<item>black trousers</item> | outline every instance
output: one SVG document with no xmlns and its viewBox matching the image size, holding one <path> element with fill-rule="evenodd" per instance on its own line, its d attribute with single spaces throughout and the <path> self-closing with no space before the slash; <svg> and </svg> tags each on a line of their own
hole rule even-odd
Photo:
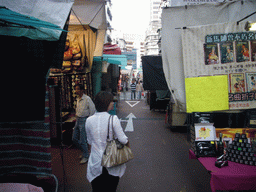
<svg viewBox="0 0 256 192">
<path fill-rule="evenodd" d="M 112 192 L 116 192 L 117 187 L 119 182 L 119 177 L 114 176 L 110 175 L 105 167 L 103 167 L 103 171 L 101 175 L 95 178 L 91 183 L 93 191 L 94 192 L 101 192 L 107 190 L 105 191 Z"/>
</svg>

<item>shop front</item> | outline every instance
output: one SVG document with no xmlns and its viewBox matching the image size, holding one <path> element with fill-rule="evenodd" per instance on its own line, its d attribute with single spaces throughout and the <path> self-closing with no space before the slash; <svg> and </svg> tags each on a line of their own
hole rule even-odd
<svg viewBox="0 0 256 192">
<path fill-rule="evenodd" d="M 95 52 L 95 44 L 97 44 L 97 32 L 88 26 L 84 26 L 70 25 L 68 31 L 63 58 L 62 69 L 51 69 L 48 78 L 48 88 L 51 93 L 49 98 L 50 102 L 50 114 L 49 119 L 51 126 L 51 131 L 52 139 L 55 140 L 60 141 L 61 137 L 63 137 L 62 132 L 66 135 L 65 131 L 71 131 L 70 129 L 74 127 L 75 119 L 76 98 L 75 87 L 78 84 L 82 84 L 84 87 L 85 94 L 89 96 L 93 99 L 95 95 L 93 94 L 94 88 L 93 80 L 92 76 L 93 70 L 92 71 L 93 61 L 93 56 Z M 63 126 L 58 126 L 57 122 L 64 122 Z M 71 138 L 68 138 L 69 142 L 70 142 Z"/>
<path fill-rule="evenodd" d="M 51 127 L 51 137 L 52 143 L 58 144 L 62 142 L 69 144 L 71 143 L 72 128 L 74 127 L 76 119 L 75 117 L 76 101 L 77 97 L 75 91 L 75 86 L 80 83 L 84 88 L 84 93 L 93 99 L 94 97 L 95 85 L 93 82 L 93 57 L 102 55 L 103 48 L 107 26 L 105 5 L 105 1 L 75 1 L 70 12 L 67 31 L 68 31 L 63 48 L 64 52 L 61 66 L 57 68 L 51 68 L 47 77 L 47 94 L 49 97 L 49 102 L 47 102 L 48 113 L 46 116 L 47 121 Z"/>
</svg>

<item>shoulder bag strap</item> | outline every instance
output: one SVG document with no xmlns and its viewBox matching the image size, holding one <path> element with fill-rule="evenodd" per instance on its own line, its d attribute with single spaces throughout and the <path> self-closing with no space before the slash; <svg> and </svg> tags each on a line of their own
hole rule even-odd
<svg viewBox="0 0 256 192">
<path fill-rule="evenodd" d="M 114 115 L 110 115 L 112 116 L 112 139 L 114 140 L 115 139 L 114 136 L 113 123 L 113 121 Z"/>
<path fill-rule="evenodd" d="M 107 140 L 109 140 L 109 131 L 110 123 L 110 119 L 112 115 L 110 115 L 109 118 L 108 123 L 108 127 Z"/>
</svg>

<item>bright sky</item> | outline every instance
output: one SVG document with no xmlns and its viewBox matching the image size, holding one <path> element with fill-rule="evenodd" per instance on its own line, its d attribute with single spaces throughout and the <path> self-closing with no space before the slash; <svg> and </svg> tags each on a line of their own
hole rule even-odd
<svg viewBox="0 0 256 192">
<path fill-rule="evenodd" d="M 150 17 L 149 13 L 150 5 L 150 0 L 111 0 L 112 4 L 112 27 L 117 30 L 120 30 L 125 33 L 135 33 L 144 35 L 147 27 L 148 27 Z"/>
</svg>

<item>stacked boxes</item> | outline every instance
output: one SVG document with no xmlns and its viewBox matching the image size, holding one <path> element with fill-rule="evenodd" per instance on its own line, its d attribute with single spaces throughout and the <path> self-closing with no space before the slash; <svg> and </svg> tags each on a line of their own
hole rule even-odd
<svg viewBox="0 0 256 192">
<path fill-rule="evenodd" d="M 233 139 L 232 144 L 229 144 L 226 152 L 227 158 L 227 160 L 238 163 L 243 164 L 249 165 L 256 166 L 256 158 L 254 155 L 253 150 L 250 143 L 248 141 L 245 134 L 242 134 L 236 133 L 234 140 Z"/>
</svg>

